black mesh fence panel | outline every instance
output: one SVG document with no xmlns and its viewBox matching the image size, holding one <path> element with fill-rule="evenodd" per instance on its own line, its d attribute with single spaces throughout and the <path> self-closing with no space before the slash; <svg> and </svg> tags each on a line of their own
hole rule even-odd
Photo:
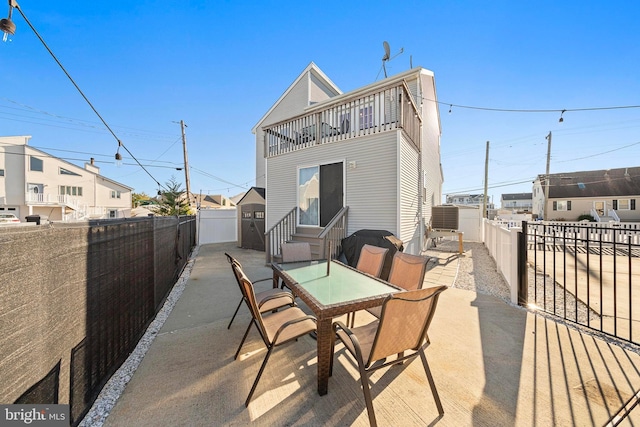
<svg viewBox="0 0 640 427">
<path fill-rule="evenodd" d="M 11 403 L 19 399 L 34 403 L 50 403 L 52 395 L 62 403 L 70 403 L 72 424 L 77 424 L 88 410 L 107 380 L 128 357 L 176 281 L 195 242 L 195 221 L 193 217 L 152 217 L 136 219 L 100 221 L 70 225 L 55 224 L 51 227 L 21 227 L 10 230 L 0 229 L 0 247 L 3 253 L 11 253 L 13 257 L 0 257 L 0 403 Z M 57 362 L 57 370 L 52 377 L 49 369 Z"/>
</svg>

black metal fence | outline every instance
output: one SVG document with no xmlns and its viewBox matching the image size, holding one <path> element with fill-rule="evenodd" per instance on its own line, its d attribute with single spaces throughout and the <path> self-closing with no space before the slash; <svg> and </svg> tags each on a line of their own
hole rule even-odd
<svg viewBox="0 0 640 427">
<path fill-rule="evenodd" d="M 526 258 L 529 266 L 527 303 L 564 319 L 634 343 L 640 343 L 640 232 L 636 224 L 566 223 L 543 223 L 530 222 L 522 224 L 526 237 Z"/>
<path fill-rule="evenodd" d="M 195 244 L 196 226 L 195 217 L 160 217 L 120 220 L 104 220 L 72 225 L 56 223 L 50 226 L 0 228 L 0 306 L 0 403 L 70 403 L 72 426 L 79 423 L 108 379 L 129 356 L 181 273 Z"/>
</svg>

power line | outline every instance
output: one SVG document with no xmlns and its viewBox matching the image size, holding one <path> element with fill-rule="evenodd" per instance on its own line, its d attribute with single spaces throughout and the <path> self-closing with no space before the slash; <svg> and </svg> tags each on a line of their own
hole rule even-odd
<svg viewBox="0 0 640 427">
<path fill-rule="evenodd" d="M 110 133 L 111 133 L 118 143 L 118 148 L 122 147 L 136 162 L 156 183 L 160 187 L 164 188 L 156 178 L 145 168 L 122 142 L 93 105 L 62 64 L 26 16 L 19 5 L 14 2 L 10 2 L 9 6 L 17 9 L 25 21 L 61 69 L 94 112 Z M 118 156 L 119 152 L 117 152 L 116 157 Z"/>
</svg>

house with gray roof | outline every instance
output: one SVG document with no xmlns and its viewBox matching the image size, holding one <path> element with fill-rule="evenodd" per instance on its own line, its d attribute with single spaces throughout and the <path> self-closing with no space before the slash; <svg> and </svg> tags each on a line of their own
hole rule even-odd
<svg viewBox="0 0 640 427">
<path fill-rule="evenodd" d="M 606 222 L 611 221 L 618 221 L 631 222 L 640 221 L 640 213 L 637 208 L 637 201 L 640 197 L 640 167 L 628 167 L 624 168 L 550 174 L 547 182 L 546 175 L 539 175 L 533 183 L 533 213 L 539 217 L 547 220 L 560 220 L 575 221 L 582 215 L 590 215 L 598 221 Z M 548 182 L 548 198 L 545 197 Z M 545 219 L 545 209 L 548 213 Z"/>
</svg>

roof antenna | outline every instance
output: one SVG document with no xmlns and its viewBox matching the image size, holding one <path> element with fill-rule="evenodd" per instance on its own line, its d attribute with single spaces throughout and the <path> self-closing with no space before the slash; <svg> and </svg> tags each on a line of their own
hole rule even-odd
<svg viewBox="0 0 640 427">
<path fill-rule="evenodd" d="M 382 64 L 384 72 L 385 78 L 387 78 L 387 74 L 386 70 L 385 63 L 396 57 L 402 53 L 403 53 L 403 48 L 400 48 L 399 52 L 392 57 L 390 55 L 390 47 L 387 41 L 383 41 L 383 47 L 385 51 L 385 54 L 382 58 Z"/>
</svg>

